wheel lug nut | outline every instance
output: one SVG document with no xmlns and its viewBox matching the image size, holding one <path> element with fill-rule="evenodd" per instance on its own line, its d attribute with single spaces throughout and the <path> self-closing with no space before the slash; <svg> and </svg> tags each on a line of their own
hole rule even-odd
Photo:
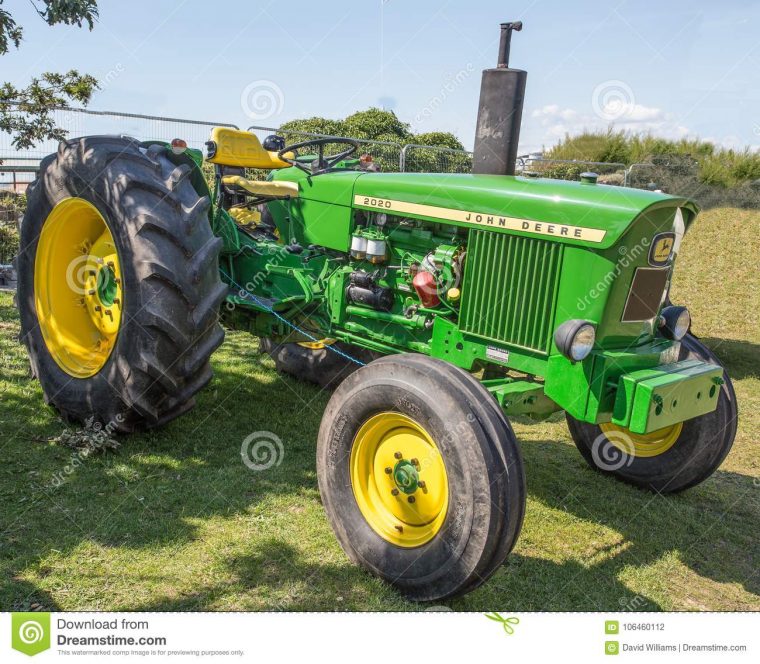
<svg viewBox="0 0 760 664">
<path fill-rule="evenodd" d="M 415 467 L 415 468 L 419 469 L 420 465 L 418 459 L 414 458 L 411 461 L 411 462 Z"/>
<path fill-rule="evenodd" d="M 403 533 L 403 526 L 399 525 L 396 525 L 395 528 L 398 532 Z"/>
<path fill-rule="evenodd" d="M 94 310 L 98 312 L 101 311 L 101 306 L 99 305 L 95 305 L 94 308 Z"/>
<path fill-rule="evenodd" d="M 97 292 L 93 289 L 89 289 L 87 293 L 89 295 L 93 295 Z"/>
<path fill-rule="evenodd" d="M 426 488 L 426 485 L 424 481 L 420 480 L 418 483 L 418 486 L 423 489 Z"/>
<path fill-rule="evenodd" d="M 396 452 L 395 451 L 394 456 L 397 459 L 401 459 L 402 457 L 402 453 L 400 452 Z"/>
<path fill-rule="evenodd" d="M 386 467 L 384 470 L 386 474 L 390 474 L 392 473 L 392 469 L 390 467 Z"/>
<path fill-rule="evenodd" d="M 408 496 L 408 502 L 410 503 L 414 503 L 416 500 L 414 496 Z"/>
<path fill-rule="evenodd" d="M 399 491 L 397 488 L 393 488 L 391 491 L 391 493 L 393 496 L 397 496 L 399 495 Z"/>
</svg>

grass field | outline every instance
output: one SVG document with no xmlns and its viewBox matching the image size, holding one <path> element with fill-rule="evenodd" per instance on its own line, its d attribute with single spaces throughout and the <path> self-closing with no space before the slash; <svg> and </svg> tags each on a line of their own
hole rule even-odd
<svg viewBox="0 0 760 664">
<path fill-rule="evenodd" d="M 16 339 L 19 327 L 9 292 L 0 297 L 0 610 L 416 610 L 393 590 L 350 564 L 333 537 L 321 507 L 314 468 L 315 438 L 328 394 L 274 373 L 271 361 L 258 354 L 256 339 L 232 332 L 214 359 L 216 378 L 201 395 L 195 410 L 162 430 L 123 439 L 118 450 L 81 459 L 56 440 L 65 427 L 43 401 L 39 385 L 29 377 L 27 359 Z M 561 416 L 541 424 L 513 422 L 527 462 L 528 512 L 520 541 L 506 565 L 478 591 L 448 604 L 456 610 L 760 610 L 760 287 L 758 280 L 760 213 L 717 209 L 702 215 L 683 247 L 673 299 L 691 307 L 695 329 L 728 365 L 739 398 L 740 420 L 736 445 L 720 470 L 704 484 L 675 497 L 656 497 L 590 471 L 574 448 Z M 252 472 L 240 460 L 241 443 L 252 431 L 273 431 L 285 443 L 283 463 L 264 472 Z"/>
</svg>

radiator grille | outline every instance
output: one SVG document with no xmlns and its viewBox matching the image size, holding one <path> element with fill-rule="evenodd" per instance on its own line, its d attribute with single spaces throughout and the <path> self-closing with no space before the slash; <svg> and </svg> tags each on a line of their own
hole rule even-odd
<svg viewBox="0 0 760 664">
<path fill-rule="evenodd" d="M 480 230 L 470 230 L 463 287 L 460 326 L 462 330 L 487 339 L 545 352 L 549 350 L 552 321 L 556 298 L 563 246 L 559 243 Z"/>
</svg>

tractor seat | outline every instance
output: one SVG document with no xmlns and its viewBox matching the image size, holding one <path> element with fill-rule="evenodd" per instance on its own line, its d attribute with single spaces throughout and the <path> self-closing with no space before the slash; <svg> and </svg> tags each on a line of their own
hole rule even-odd
<svg viewBox="0 0 760 664">
<path fill-rule="evenodd" d="M 279 158 L 276 151 L 269 151 L 265 150 L 256 136 L 250 132 L 224 127 L 214 127 L 211 132 L 210 140 L 206 142 L 207 150 L 207 162 L 224 166 L 272 170 L 289 167 L 291 165 Z"/>
<path fill-rule="evenodd" d="M 238 188 L 258 198 L 276 199 L 285 198 L 293 198 L 298 197 L 299 193 L 298 183 L 285 181 L 270 181 L 250 180 L 239 175 L 227 175 L 222 178 L 222 183 L 227 186 Z"/>
</svg>

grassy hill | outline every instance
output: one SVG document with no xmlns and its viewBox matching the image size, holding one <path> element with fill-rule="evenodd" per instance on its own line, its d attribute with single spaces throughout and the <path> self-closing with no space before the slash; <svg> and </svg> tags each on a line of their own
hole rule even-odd
<svg viewBox="0 0 760 664">
<path fill-rule="evenodd" d="M 27 360 L 16 339 L 19 329 L 10 293 L 0 293 L 0 605 L 8 609 L 93 610 L 418 610 L 385 585 L 350 564 L 333 537 L 320 504 L 314 467 L 315 438 L 328 393 L 276 374 L 269 359 L 257 354 L 257 341 L 242 333 L 231 333 L 213 361 L 217 377 L 201 395 L 195 410 L 162 430 L 123 439 L 117 452 L 82 458 L 56 441 L 65 427 L 44 404 L 38 384 L 29 377 Z M 760 373 L 760 294 L 757 275 L 760 213 L 715 208 L 703 214 L 684 242 L 673 292 L 674 300 L 692 308 L 694 328 L 729 366 L 739 399 L 740 421 L 736 445 L 721 469 L 707 482 L 678 496 L 658 497 L 591 472 L 579 456 L 560 416 L 541 424 L 513 422 L 525 455 L 529 495 L 527 515 L 521 539 L 506 565 L 482 589 L 449 604 L 457 610 L 760 610 Z M 240 462 L 242 439 L 260 429 L 275 432 L 285 444 L 283 464 L 265 472 L 253 473 Z"/>
</svg>

